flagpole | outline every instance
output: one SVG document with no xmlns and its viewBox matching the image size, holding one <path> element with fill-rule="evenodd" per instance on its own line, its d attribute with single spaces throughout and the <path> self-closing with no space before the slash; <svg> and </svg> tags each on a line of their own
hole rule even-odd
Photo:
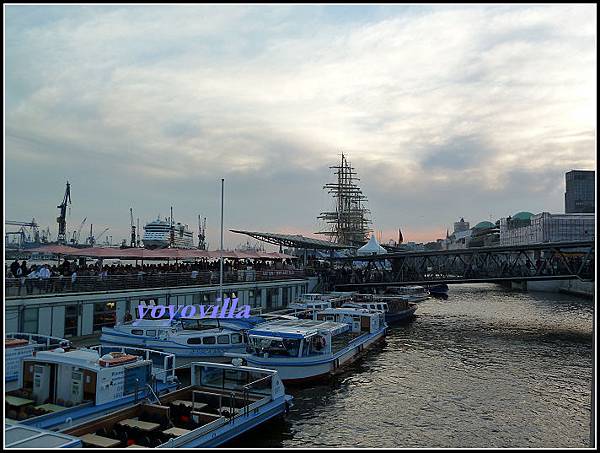
<svg viewBox="0 0 600 453">
<path fill-rule="evenodd" d="M 223 304 L 223 247 L 224 249 L 223 240 L 223 211 L 224 189 L 224 177 L 221 180 L 221 222 L 220 245 L 220 275 L 219 292 L 219 296 L 221 304 Z"/>
</svg>

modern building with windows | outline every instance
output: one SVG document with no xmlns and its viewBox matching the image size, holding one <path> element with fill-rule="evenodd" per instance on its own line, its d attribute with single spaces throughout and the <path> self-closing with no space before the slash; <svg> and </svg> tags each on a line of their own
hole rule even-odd
<svg viewBox="0 0 600 453">
<path fill-rule="evenodd" d="M 573 170 L 566 173 L 565 214 L 578 213 L 595 213 L 595 171 Z"/>
<path fill-rule="evenodd" d="M 500 246 L 507 246 L 551 242 L 559 242 L 593 240 L 595 236 L 595 214 L 553 214 L 545 212 L 534 215 L 530 213 L 522 212 L 511 217 L 500 219 Z"/>
</svg>

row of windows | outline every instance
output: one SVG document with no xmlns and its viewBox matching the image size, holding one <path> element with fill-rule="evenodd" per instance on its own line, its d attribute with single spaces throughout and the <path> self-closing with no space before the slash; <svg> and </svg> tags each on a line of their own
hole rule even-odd
<svg viewBox="0 0 600 453">
<path fill-rule="evenodd" d="M 208 336 L 196 337 L 192 337 L 187 340 L 187 344 L 238 344 L 242 343 L 242 334 L 232 334 L 230 335 Z M 145 336 L 152 337 L 157 337 L 157 330 L 145 330 Z M 144 329 L 134 329 L 130 332 L 134 335 L 144 336 Z M 164 331 L 158 331 L 158 336 L 160 336 L 166 332 Z"/>
</svg>

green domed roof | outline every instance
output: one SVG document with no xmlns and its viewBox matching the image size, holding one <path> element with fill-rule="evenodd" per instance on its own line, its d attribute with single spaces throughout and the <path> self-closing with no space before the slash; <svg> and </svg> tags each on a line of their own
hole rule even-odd
<svg viewBox="0 0 600 453">
<path fill-rule="evenodd" d="M 481 221 L 472 228 L 475 229 L 484 229 L 491 228 L 495 227 L 495 224 L 491 222 L 487 221 Z"/>
<path fill-rule="evenodd" d="M 530 220 L 530 218 L 535 214 L 533 214 L 529 212 L 522 211 L 515 214 L 514 213 L 513 219 L 524 220 Z"/>
</svg>

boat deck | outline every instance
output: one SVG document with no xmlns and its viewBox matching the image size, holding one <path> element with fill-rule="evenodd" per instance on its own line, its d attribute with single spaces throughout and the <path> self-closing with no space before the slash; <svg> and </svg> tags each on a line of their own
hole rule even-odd
<svg viewBox="0 0 600 453">
<path fill-rule="evenodd" d="M 65 433 L 80 439 L 87 448 L 157 447 L 166 443 L 171 439 L 186 435 L 199 428 L 221 419 L 230 420 L 247 409 L 249 405 L 264 398 L 264 395 L 251 393 L 245 396 L 240 392 L 204 387 L 191 386 L 170 393 L 160 398 L 160 403 L 152 404 L 140 403 L 97 420 L 92 421 L 66 431 Z"/>
</svg>

